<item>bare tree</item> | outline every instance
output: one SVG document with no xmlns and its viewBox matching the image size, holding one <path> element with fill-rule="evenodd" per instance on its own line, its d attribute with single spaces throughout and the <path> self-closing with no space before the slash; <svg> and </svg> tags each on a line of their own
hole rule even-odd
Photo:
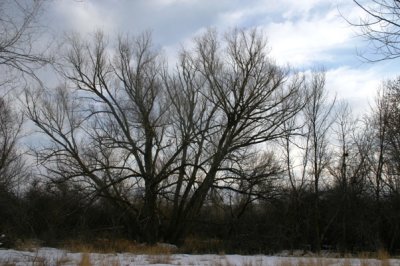
<svg viewBox="0 0 400 266">
<path fill-rule="evenodd" d="M 289 190 L 290 208 L 288 215 L 292 221 L 290 231 L 292 235 L 292 247 L 299 244 L 299 236 L 302 235 L 298 220 L 302 212 L 300 209 L 305 204 L 304 200 L 305 194 L 308 190 L 312 193 L 312 203 L 310 203 L 312 214 L 308 222 L 312 231 L 313 241 L 312 245 L 313 249 L 319 252 L 327 227 L 322 228 L 320 213 L 320 200 L 322 185 L 328 181 L 329 176 L 328 169 L 331 159 L 331 149 L 330 144 L 331 132 L 331 128 L 335 120 L 335 114 L 334 110 L 335 102 L 335 98 L 331 100 L 325 87 L 325 73 L 322 71 L 311 73 L 309 80 L 305 80 L 303 85 L 305 93 L 303 97 L 305 98 L 306 102 L 304 109 L 297 116 L 283 124 L 284 127 L 291 128 L 298 128 L 297 134 L 286 135 L 281 141 L 283 160 L 285 161 L 287 177 L 287 185 Z"/>
<path fill-rule="evenodd" d="M 23 121 L 22 115 L 18 115 L 17 111 L 12 109 L 11 104 L 4 98 L 0 98 L 0 190 L 11 191 L 16 188 L 19 183 L 26 174 L 25 164 L 21 153 L 18 148 L 18 142 L 20 138 L 20 134 Z"/>
<path fill-rule="evenodd" d="M 15 82 L 17 77 L 19 78 L 25 74 L 35 77 L 34 70 L 48 61 L 38 50 L 33 47 L 38 36 L 38 25 L 37 20 L 43 8 L 45 0 L 25 1 L 27 0 L 9 0 L 0 2 L 0 69 L 1 73 L 0 78 L 0 125 L 1 133 L 0 138 L 1 152 L 0 166 L 1 186 L 12 187 L 12 183 L 17 181 L 16 177 L 21 175 L 24 171 L 22 156 L 17 145 L 20 135 L 23 120 L 22 116 L 13 105 L 18 106 L 12 100 L 8 94 L 10 87 L 12 90 L 16 86 Z"/>
<path fill-rule="evenodd" d="M 399 154 L 399 124 L 398 120 L 399 108 L 399 79 L 386 82 L 378 96 L 376 102 L 376 109 L 375 113 L 376 125 L 381 128 L 382 133 L 378 135 L 380 140 L 382 139 L 383 160 L 384 168 L 389 176 L 395 176 L 399 174 L 399 168 L 398 164 Z"/>
<path fill-rule="evenodd" d="M 162 85 L 161 75 L 164 70 L 157 54 L 151 47 L 150 35 L 145 34 L 131 41 L 122 38 L 118 41 L 115 58 L 112 59 L 106 51 L 107 43 L 102 33 L 96 33 L 92 43 L 85 42 L 74 36 L 67 51 L 62 71 L 67 81 L 76 88 L 74 97 L 68 87 L 62 87 L 54 94 L 45 94 L 31 102 L 27 112 L 30 117 L 52 141 L 53 145 L 42 150 L 37 153 L 42 160 L 47 162 L 50 173 L 67 180 L 75 178 L 87 182 L 93 193 L 108 198 L 132 217 L 131 222 L 140 226 L 140 231 L 145 234 L 141 237 L 149 242 L 155 242 L 157 237 L 158 222 L 156 203 L 160 181 L 170 174 L 172 164 L 179 153 L 181 144 L 176 141 L 169 143 L 165 141 L 170 125 L 168 110 L 169 104 Z M 135 205 L 132 198 L 139 198 L 143 193 L 144 199 L 142 205 Z M 178 146 L 177 151 L 173 150 L 172 145 Z"/>
<path fill-rule="evenodd" d="M 45 0 L 36 0 L 32 1 L 22 0 L 8 0 L 0 2 L 0 65 L 2 70 L 7 73 L 0 85 L 9 81 L 12 74 L 15 71 L 20 74 L 27 74 L 36 78 L 34 70 L 49 61 L 44 56 L 43 52 L 34 46 L 37 41 L 39 29 L 38 19 L 43 8 Z"/>
<path fill-rule="evenodd" d="M 313 76 L 309 85 L 310 97 L 304 109 L 304 116 L 305 122 L 304 133 L 306 140 L 305 153 L 307 156 L 304 163 L 305 167 L 306 175 L 309 178 L 314 196 L 313 218 L 314 238 L 313 248 L 319 253 L 321 246 L 321 242 L 323 238 L 323 232 L 320 223 L 320 196 L 321 182 L 322 182 L 331 158 L 330 150 L 328 146 L 329 144 L 330 133 L 331 127 L 335 119 L 334 110 L 335 99 L 330 102 L 325 86 L 325 75 L 323 72 Z"/>
<path fill-rule="evenodd" d="M 20 144 L 21 133 L 24 120 L 22 112 L 19 107 L 19 104 L 10 92 L 17 94 L 17 89 L 21 89 L 27 85 L 27 75 L 31 80 L 40 81 L 35 74 L 37 69 L 45 64 L 49 60 L 44 57 L 43 49 L 35 46 L 39 33 L 38 20 L 45 0 L 6 0 L 0 2 L 0 190 L 2 207 L 6 211 L 2 214 L 10 212 L 14 214 L 18 205 L 18 200 L 15 194 L 21 191 L 20 185 L 22 180 L 26 181 L 28 174 L 27 160 Z M 13 220 L 7 217 L 3 217 L 6 225 Z M 5 230 L 2 222 L 0 231 Z"/>
<path fill-rule="evenodd" d="M 393 120 L 391 112 L 393 111 L 395 116 L 396 110 L 392 110 L 389 90 L 390 82 L 384 84 L 377 96 L 375 105 L 372 111 L 372 115 L 368 118 L 367 122 L 370 128 L 369 132 L 371 144 L 371 150 L 369 160 L 372 167 L 372 174 L 370 177 L 371 184 L 374 189 L 374 196 L 378 206 L 383 196 L 387 171 L 389 162 L 389 152 L 392 147 L 391 138 L 389 132 L 393 133 L 397 131 L 396 124 L 397 118 Z M 393 130 L 390 129 L 393 125 Z"/>
<path fill-rule="evenodd" d="M 333 125 L 334 148 L 333 149 L 332 160 L 329 166 L 329 172 L 334 179 L 332 189 L 336 196 L 337 206 L 334 215 L 340 227 L 339 249 L 343 254 L 351 248 L 348 244 L 352 242 L 348 239 L 352 234 L 350 227 L 351 221 L 356 218 L 352 216 L 352 212 L 356 211 L 359 207 L 357 203 L 363 193 L 366 191 L 367 181 L 371 171 L 368 158 L 370 151 L 368 142 L 366 142 L 366 131 L 363 124 L 352 116 L 352 111 L 347 102 L 341 102 L 337 107 L 336 119 Z"/>
<path fill-rule="evenodd" d="M 374 205 L 374 210 L 376 214 L 376 218 L 374 224 L 375 232 L 373 244 L 378 248 L 389 248 L 384 246 L 384 221 L 388 215 L 383 211 L 384 203 L 387 198 L 397 194 L 399 185 L 398 160 L 399 156 L 398 143 L 399 136 L 398 123 L 398 80 L 385 82 L 377 95 L 375 105 L 370 116 L 366 118 L 365 140 L 363 145 L 367 147 L 364 153 L 368 161 L 370 172 L 367 176 L 369 181 L 369 186 Z"/>
<path fill-rule="evenodd" d="M 392 249 L 394 244 L 394 239 L 398 233 L 398 227 L 394 226 L 393 234 L 389 236 L 386 234 L 387 230 L 386 226 L 390 223 L 397 224 L 397 215 L 386 208 L 389 202 L 397 202 L 399 183 L 399 133 L 398 110 L 399 108 L 398 79 L 392 81 L 388 81 L 383 84 L 378 93 L 376 99 L 375 104 L 371 109 L 371 114 L 365 119 L 364 123 L 363 132 L 355 139 L 358 153 L 363 162 L 360 161 L 359 174 L 365 177 L 367 181 L 364 186 L 368 195 L 371 200 L 371 207 L 375 218 L 371 224 L 374 232 L 371 237 L 370 241 L 372 246 L 377 249 L 381 248 Z"/>
<path fill-rule="evenodd" d="M 399 123 L 400 107 L 399 105 L 400 101 L 400 80 L 398 77 L 396 80 L 390 81 L 385 84 L 385 93 L 381 97 L 385 98 L 381 100 L 386 102 L 385 108 L 386 106 L 387 118 L 387 128 L 386 141 L 387 145 L 386 152 L 387 161 L 386 168 L 387 174 L 386 178 L 386 182 L 391 191 L 396 194 L 400 192 L 400 121 Z"/>
<path fill-rule="evenodd" d="M 365 16 L 360 18 L 358 22 L 346 20 L 352 25 L 360 29 L 361 36 L 365 38 L 372 50 L 370 54 L 367 52 L 361 56 L 369 61 L 377 61 L 389 59 L 397 59 L 400 55 L 400 41 L 399 37 L 400 21 L 400 5 L 399 1 L 387 0 L 373 0 L 365 2 L 366 1 L 352 0 L 363 12 Z"/>
<path fill-rule="evenodd" d="M 176 241 L 187 227 L 187 223 L 198 213 L 210 189 L 219 184 L 228 184 L 232 181 L 231 176 L 241 176 L 240 180 L 261 180 L 272 176 L 268 173 L 272 168 L 263 166 L 258 168 L 262 172 L 244 172 L 241 165 L 249 154 L 256 151 L 255 146 L 281 137 L 292 132 L 293 128 L 283 128 L 282 124 L 299 112 L 303 102 L 301 97 L 295 98 L 301 94 L 301 82 L 297 79 L 290 80 L 285 71 L 272 64 L 265 52 L 265 42 L 256 31 L 247 32 L 243 31 L 235 31 L 225 36 L 225 47 L 221 47 L 215 32 L 210 32 L 197 39 L 195 51 L 191 53 L 186 52 L 184 63 L 192 69 L 192 76 L 197 76 L 203 83 L 201 94 L 207 107 L 207 111 L 201 124 L 207 127 L 206 134 L 200 133 L 200 145 L 195 151 L 197 161 L 194 168 L 187 168 L 178 180 L 190 179 L 182 192 L 176 191 L 176 195 L 184 193 L 175 209 L 179 218 L 169 226 L 169 232 L 173 232 L 170 237 Z M 201 184 L 198 181 L 199 176 L 203 176 Z"/>
<path fill-rule="evenodd" d="M 262 187 L 277 171 L 271 160 L 266 160 L 251 170 L 244 166 L 245 158 L 259 154 L 258 146 L 291 133 L 292 128 L 283 128 L 282 124 L 299 112 L 303 104 L 299 80 L 288 77 L 288 72 L 272 63 L 266 52 L 265 41 L 257 31 L 236 30 L 226 35 L 223 43 L 215 32 L 210 31 L 194 40 L 195 49 L 182 52 L 175 72 L 168 71 L 158 52 L 152 48 L 150 34 L 144 34 L 133 39 L 119 38 L 113 57 L 104 35 L 98 32 L 90 42 L 72 36 L 61 70 L 66 80 L 66 85 L 52 93 L 45 91 L 40 95 L 27 94 L 28 116 L 52 142 L 37 150 L 39 159 L 58 180 L 77 180 L 87 183 L 93 194 L 109 198 L 116 205 L 131 214 L 133 226 L 139 228 L 142 240 L 151 243 L 163 238 L 172 242 L 181 241 L 212 189 L 230 189 L 256 196 L 262 195 L 255 191 L 256 185 Z M 171 212 L 162 211 L 159 207 L 166 203 L 171 208 Z"/>
</svg>

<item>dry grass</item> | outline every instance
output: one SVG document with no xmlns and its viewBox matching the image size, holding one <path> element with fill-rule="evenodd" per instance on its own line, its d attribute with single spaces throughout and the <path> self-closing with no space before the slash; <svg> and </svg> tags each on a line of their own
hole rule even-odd
<svg viewBox="0 0 400 266">
<path fill-rule="evenodd" d="M 15 262 L 11 262 L 5 261 L 7 262 L 1 262 L 0 265 L 3 266 L 15 266 L 18 264 Z"/>
<path fill-rule="evenodd" d="M 374 252 L 362 252 L 358 253 L 356 257 L 358 258 L 365 259 L 371 259 L 386 260 L 390 259 L 390 255 L 387 251 L 383 249 L 379 249 L 378 251 Z"/>
<path fill-rule="evenodd" d="M 43 243 L 39 240 L 35 239 L 23 239 L 25 240 L 18 239 L 15 243 L 15 247 L 13 247 L 17 250 L 27 251 L 34 252 L 41 247 Z"/>
<path fill-rule="evenodd" d="M 389 263 L 390 255 L 386 250 L 381 249 L 377 251 L 377 259 L 381 261 L 381 266 L 390 266 L 390 261 Z"/>
<path fill-rule="evenodd" d="M 390 255 L 387 251 L 383 249 L 379 249 L 377 252 L 377 259 L 382 260 L 386 260 L 390 259 Z"/>
<path fill-rule="evenodd" d="M 212 253 L 216 253 L 220 255 L 224 255 L 225 251 L 224 244 L 222 240 L 213 238 L 214 239 L 202 239 L 197 237 L 191 236 L 186 238 L 183 245 L 180 249 L 180 252 L 184 253 L 197 254 Z"/>
<path fill-rule="evenodd" d="M 64 243 L 63 248 L 69 250 L 73 252 L 83 252 L 90 253 L 94 252 L 99 253 L 106 253 L 125 252 L 129 252 L 133 244 L 129 241 L 125 240 L 115 240 L 101 239 L 97 239 L 90 242 L 86 242 L 77 240 L 69 240 Z"/>
<path fill-rule="evenodd" d="M 113 240 L 105 239 L 97 239 L 89 243 L 80 241 L 72 240 L 65 242 L 63 246 L 64 249 L 74 252 L 99 253 L 122 253 L 124 252 L 138 254 L 147 254 L 151 255 L 166 254 L 170 254 L 174 252 L 173 248 L 163 245 L 149 245 L 139 244 L 133 241 L 122 239 Z"/>
<path fill-rule="evenodd" d="M 87 253 L 83 253 L 81 259 L 78 264 L 80 266 L 92 266 L 93 264 L 91 262 L 90 255 Z"/>
<path fill-rule="evenodd" d="M 370 266 L 370 263 L 365 259 L 360 259 L 360 266 Z"/>
<path fill-rule="evenodd" d="M 373 256 L 371 252 L 359 252 L 356 256 L 357 258 L 364 259 L 368 259 L 373 258 Z"/>
<path fill-rule="evenodd" d="M 352 264 L 350 260 L 349 259 L 345 259 L 342 264 L 342 266 L 352 266 Z"/>
<path fill-rule="evenodd" d="M 380 261 L 380 265 L 383 266 L 387 266 L 391 265 L 389 259 L 390 261 L 390 255 L 387 251 L 383 249 L 380 249 L 376 252 L 365 252 L 359 253 L 357 257 L 360 258 L 361 266 L 367 266 L 371 265 L 371 263 L 367 261 L 370 259 L 376 259 Z"/>
<path fill-rule="evenodd" d="M 150 264 L 171 264 L 172 262 L 172 256 L 170 254 L 166 254 L 164 255 L 148 255 L 147 258 L 147 262 Z"/>
<path fill-rule="evenodd" d="M 151 246 L 143 245 L 137 245 L 137 246 L 129 252 L 137 254 L 157 255 L 164 255 L 169 256 L 176 251 L 168 247 L 156 245 Z"/>
</svg>

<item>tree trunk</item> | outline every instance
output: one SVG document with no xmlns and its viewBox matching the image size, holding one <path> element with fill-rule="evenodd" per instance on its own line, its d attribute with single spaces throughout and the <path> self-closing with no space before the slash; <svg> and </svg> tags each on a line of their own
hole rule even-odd
<svg viewBox="0 0 400 266">
<path fill-rule="evenodd" d="M 143 236 L 145 238 L 142 240 L 148 244 L 154 244 L 158 241 L 159 233 L 159 224 L 157 212 L 157 190 L 155 186 L 150 182 L 146 180 L 145 189 L 145 199 L 143 209 L 143 215 L 141 219 Z"/>
</svg>

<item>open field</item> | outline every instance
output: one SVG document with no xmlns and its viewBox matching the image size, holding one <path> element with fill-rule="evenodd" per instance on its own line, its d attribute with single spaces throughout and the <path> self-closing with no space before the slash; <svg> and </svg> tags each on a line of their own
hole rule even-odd
<svg viewBox="0 0 400 266">
<path fill-rule="evenodd" d="M 317 257 L 291 257 L 275 256 L 255 255 L 251 256 L 237 255 L 214 255 L 210 254 L 202 255 L 174 254 L 144 254 L 122 253 L 75 253 L 64 250 L 51 248 L 39 248 L 39 249 L 28 251 L 6 250 L 0 250 L 0 265 L 15 266 L 29 265 L 44 266 L 60 265 L 67 266 L 79 265 L 79 266 L 102 265 L 122 266 L 131 265 L 194 265 L 227 266 L 237 266 L 241 265 L 250 266 L 274 265 L 281 266 L 323 266 L 327 265 L 331 266 L 340 265 L 346 266 L 389 265 L 400 265 L 400 259 L 383 259 L 361 258 L 339 258 Z"/>
</svg>

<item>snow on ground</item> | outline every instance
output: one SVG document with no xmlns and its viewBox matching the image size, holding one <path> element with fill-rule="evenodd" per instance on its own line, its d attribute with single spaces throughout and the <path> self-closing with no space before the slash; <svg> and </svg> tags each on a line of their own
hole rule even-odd
<svg viewBox="0 0 400 266">
<path fill-rule="evenodd" d="M 13 265 L 17 266 L 30 265 L 61 265 L 65 266 L 82 265 L 102 265 L 122 266 L 133 265 L 137 266 L 142 265 L 195 265 L 238 266 L 242 265 L 249 266 L 262 266 L 266 265 L 277 266 L 307 265 L 314 266 L 324 265 L 337 266 L 342 265 L 346 266 L 389 265 L 400 265 L 400 259 L 391 259 L 383 261 L 375 259 L 358 259 L 354 258 L 348 259 L 305 257 L 289 257 L 256 255 L 251 256 L 235 255 L 192 255 L 182 254 L 160 255 L 140 255 L 128 253 L 105 254 L 93 253 L 74 253 L 63 250 L 51 248 L 41 248 L 34 251 L 0 250 L 0 265 Z"/>
</svg>

